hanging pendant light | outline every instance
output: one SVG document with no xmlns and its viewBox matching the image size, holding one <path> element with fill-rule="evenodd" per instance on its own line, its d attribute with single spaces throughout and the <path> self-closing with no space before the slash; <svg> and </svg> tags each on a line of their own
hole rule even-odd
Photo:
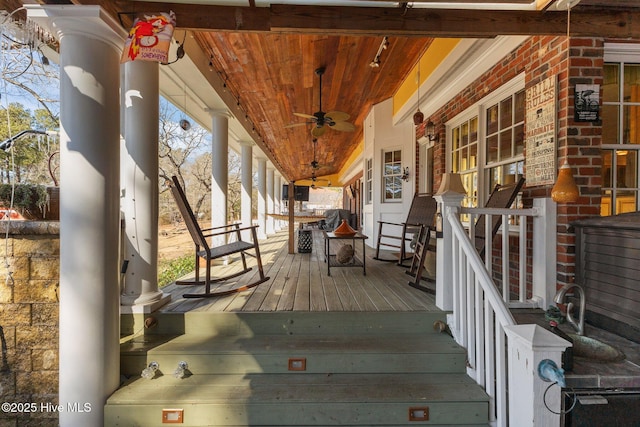
<svg viewBox="0 0 640 427">
<path fill-rule="evenodd" d="M 414 113 L 413 118 L 414 123 L 416 126 L 421 124 L 424 120 L 424 114 L 421 112 L 419 107 L 420 103 L 420 61 L 418 62 L 417 77 L 417 92 L 418 96 L 417 105 L 417 111 Z"/>
<path fill-rule="evenodd" d="M 565 161 L 558 171 L 558 177 L 552 189 L 551 194 L 552 199 L 557 203 L 573 203 L 578 201 L 580 195 L 578 186 L 575 182 L 571 166 Z"/>
</svg>

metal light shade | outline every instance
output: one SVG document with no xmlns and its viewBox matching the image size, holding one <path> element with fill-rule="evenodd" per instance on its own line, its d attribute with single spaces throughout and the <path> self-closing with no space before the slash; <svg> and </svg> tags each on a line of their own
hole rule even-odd
<svg viewBox="0 0 640 427">
<path fill-rule="evenodd" d="M 575 203 L 579 198 L 579 190 L 574 180 L 572 170 L 568 163 L 565 162 L 558 171 L 558 178 L 552 189 L 551 194 L 552 199 L 557 203 Z"/>
<path fill-rule="evenodd" d="M 436 194 L 439 195 L 450 193 L 468 194 L 464 186 L 461 179 L 460 175 L 456 173 L 446 173 L 442 175 L 442 180 L 439 188 Z"/>
<path fill-rule="evenodd" d="M 422 123 L 423 123 L 424 118 L 424 114 L 418 109 L 414 114 L 413 116 L 413 120 L 415 125 L 419 125 Z"/>
</svg>

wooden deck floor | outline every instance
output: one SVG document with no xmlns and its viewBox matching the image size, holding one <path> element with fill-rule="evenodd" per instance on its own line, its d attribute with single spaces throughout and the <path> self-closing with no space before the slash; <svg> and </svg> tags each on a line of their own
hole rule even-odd
<svg viewBox="0 0 640 427">
<path fill-rule="evenodd" d="M 329 277 L 323 254 L 323 239 L 321 231 L 313 230 L 313 249 L 311 253 L 301 254 L 288 254 L 288 231 L 282 231 L 259 243 L 265 272 L 269 280 L 249 290 L 223 297 L 194 299 L 184 299 L 181 294 L 202 291 L 203 287 L 170 285 L 162 290 L 172 295 L 172 301 L 160 310 L 166 312 L 213 311 L 360 311 L 364 312 L 381 311 L 436 311 L 434 296 L 406 285 L 410 276 L 405 274 L 405 268 L 389 263 L 372 259 L 373 249 L 366 247 L 366 276 L 361 267 L 332 268 Z M 212 290 L 236 287 L 252 282 L 258 274 L 255 268 L 250 273 L 212 286 Z M 213 270 L 213 276 L 221 276 L 242 268 L 238 256 L 228 266 L 216 266 Z M 356 241 L 356 255 L 361 256 L 361 243 Z M 251 256 L 248 263 L 255 265 L 255 261 Z M 331 244 L 340 245 L 341 241 L 335 241 Z"/>
</svg>

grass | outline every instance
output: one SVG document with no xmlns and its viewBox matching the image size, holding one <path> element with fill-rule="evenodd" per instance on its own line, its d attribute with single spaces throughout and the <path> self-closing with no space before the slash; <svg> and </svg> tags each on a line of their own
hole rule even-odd
<svg viewBox="0 0 640 427">
<path fill-rule="evenodd" d="M 167 261 L 161 261 L 158 266 L 158 279 L 159 289 L 173 282 L 180 277 L 195 270 L 195 257 L 191 254 Z"/>
</svg>

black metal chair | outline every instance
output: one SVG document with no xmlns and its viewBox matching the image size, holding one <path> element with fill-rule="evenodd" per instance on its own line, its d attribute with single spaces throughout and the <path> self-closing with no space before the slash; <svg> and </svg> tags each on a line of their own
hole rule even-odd
<svg viewBox="0 0 640 427">
<path fill-rule="evenodd" d="M 407 243 L 415 242 L 422 227 L 431 227 L 433 226 L 437 209 L 437 203 L 431 194 L 423 193 L 416 193 L 412 201 L 406 221 L 402 223 L 395 223 L 383 221 L 378 221 L 379 227 L 375 254 L 374 259 L 388 262 L 396 261 L 398 265 L 404 265 L 404 261 L 411 259 L 414 255 L 406 250 Z M 390 259 L 380 257 L 380 249 L 384 247 L 399 249 L 398 258 Z M 401 228 L 400 234 L 388 234 L 391 227 L 396 229 Z M 392 242 L 386 242 L 382 239 L 390 239 Z"/>
<path fill-rule="evenodd" d="M 239 223 L 203 229 L 200 227 L 177 177 L 173 176 L 169 186 L 182 216 L 195 245 L 196 268 L 194 281 L 177 281 L 176 285 L 205 285 L 205 293 L 187 293 L 182 296 L 188 298 L 217 297 L 246 290 L 270 279 L 264 275 L 256 231 L 258 226 L 240 227 Z M 211 292 L 211 284 L 227 280 L 245 274 L 252 269 L 247 266 L 246 255 L 253 255 L 248 250 L 253 250 L 258 266 L 259 276 L 257 280 L 249 284 L 223 291 Z M 211 279 L 211 261 L 220 258 L 236 253 L 240 253 L 243 266 L 241 271 L 222 277 Z M 236 240 L 216 247 L 210 247 L 206 239 L 214 236 L 234 236 Z M 198 262 L 200 258 L 205 260 L 206 275 L 204 281 L 200 280 Z M 249 230 L 252 238 L 251 242 L 243 241 L 240 233 L 245 230 Z"/>
</svg>

